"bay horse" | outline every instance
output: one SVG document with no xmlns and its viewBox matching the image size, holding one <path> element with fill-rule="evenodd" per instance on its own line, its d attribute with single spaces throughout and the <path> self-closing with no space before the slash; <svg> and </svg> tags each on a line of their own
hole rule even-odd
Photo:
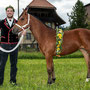
<svg viewBox="0 0 90 90">
<path fill-rule="evenodd" d="M 26 8 L 21 15 L 17 23 L 14 25 L 13 29 L 13 33 L 17 34 L 18 33 L 25 29 L 28 29 L 26 28 L 30 27 L 30 29 L 33 35 L 37 41 L 41 52 L 42 52 L 45 57 L 47 66 L 48 78 L 48 84 L 50 84 L 54 83 L 56 78 L 55 79 L 54 67 L 53 60 L 53 56 L 56 56 L 56 30 L 53 29 L 48 27 L 44 24 L 38 19 L 30 14 L 27 13 L 27 10 L 29 9 Z M 67 55 L 72 53 L 78 50 L 80 50 L 82 53 L 86 61 L 88 69 L 86 81 L 89 81 L 90 77 L 90 30 L 81 28 L 77 28 L 79 29 L 76 29 L 68 31 L 64 31 L 63 41 L 62 46 L 62 48 L 60 56 Z"/>
</svg>

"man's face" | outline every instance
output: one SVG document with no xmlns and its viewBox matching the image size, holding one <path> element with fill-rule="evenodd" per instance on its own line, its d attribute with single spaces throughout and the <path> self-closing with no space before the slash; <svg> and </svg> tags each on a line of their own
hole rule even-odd
<svg viewBox="0 0 90 90">
<path fill-rule="evenodd" d="M 9 18 L 13 18 L 14 12 L 12 8 L 8 8 L 6 12 L 7 17 Z"/>
</svg>

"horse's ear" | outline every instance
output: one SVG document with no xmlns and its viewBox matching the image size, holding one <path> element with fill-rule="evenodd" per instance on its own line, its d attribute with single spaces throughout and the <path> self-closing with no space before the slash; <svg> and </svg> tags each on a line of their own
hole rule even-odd
<svg viewBox="0 0 90 90">
<path fill-rule="evenodd" d="M 30 14 L 30 8 L 28 6 L 27 13 Z"/>
<path fill-rule="evenodd" d="M 29 4 L 26 8 L 27 14 L 29 10 Z"/>
<path fill-rule="evenodd" d="M 26 9 L 22 8 L 23 11 Z"/>
<path fill-rule="evenodd" d="M 26 14 L 28 11 L 28 9 L 26 9 Z"/>
</svg>

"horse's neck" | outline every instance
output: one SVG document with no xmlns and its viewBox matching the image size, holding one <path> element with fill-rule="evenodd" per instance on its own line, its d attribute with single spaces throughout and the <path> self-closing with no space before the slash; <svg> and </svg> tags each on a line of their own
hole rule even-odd
<svg viewBox="0 0 90 90">
<path fill-rule="evenodd" d="M 44 40 L 45 37 L 44 37 L 46 33 L 47 29 L 44 28 L 48 28 L 46 26 L 37 19 L 35 17 L 31 16 L 31 23 L 30 21 L 31 25 L 31 29 L 32 33 L 34 36 L 36 40 L 40 42 L 40 41 Z"/>
</svg>

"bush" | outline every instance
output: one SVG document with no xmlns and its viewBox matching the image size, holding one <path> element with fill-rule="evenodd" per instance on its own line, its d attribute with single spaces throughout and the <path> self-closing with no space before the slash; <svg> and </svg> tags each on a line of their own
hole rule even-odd
<svg viewBox="0 0 90 90">
<path fill-rule="evenodd" d="M 45 59 L 45 57 L 42 53 L 38 52 L 28 52 L 20 51 L 18 57 L 20 59 Z M 58 57 L 54 56 L 54 59 L 63 58 L 82 58 L 83 56 L 81 52 L 79 51 L 76 52 L 69 55 Z"/>
</svg>

